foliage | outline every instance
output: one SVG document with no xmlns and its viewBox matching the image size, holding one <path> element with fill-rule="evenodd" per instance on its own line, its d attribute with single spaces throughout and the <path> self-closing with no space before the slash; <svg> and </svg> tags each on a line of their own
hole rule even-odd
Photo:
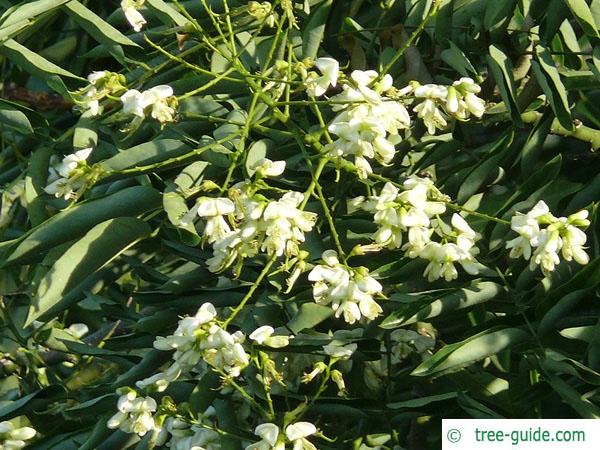
<svg viewBox="0 0 600 450">
<path fill-rule="evenodd" d="M 275 448 L 275 441 L 322 448 L 439 448 L 441 417 L 512 418 L 600 417 L 599 199 L 600 0 L 581 0 L 321 0 L 257 2 L 132 0 L 126 1 L 33 0 L 17 3 L 1 0 L 0 43 L 3 87 L 0 109 L 2 203 L 0 213 L 0 420 L 35 449 L 135 449 L 191 446 L 234 450 L 260 441 L 260 448 Z M 379 212 L 401 216 L 411 209 L 421 213 L 422 228 L 442 244 L 469 249 L 457 257 L 416 248 L 404 228 Z M 253 242 L 224 241 L 236 230 L 251 230 Z M 377 116 L 367 97 L 395 107 Z M 371 118 L 366 138 L 353 123 L 358 116 L 361 127 Z M 354 89 L 363 96 L 356 101 L 343 97 Z M 418 203 L 408 192 L 424 192 Z"/>
</svg>

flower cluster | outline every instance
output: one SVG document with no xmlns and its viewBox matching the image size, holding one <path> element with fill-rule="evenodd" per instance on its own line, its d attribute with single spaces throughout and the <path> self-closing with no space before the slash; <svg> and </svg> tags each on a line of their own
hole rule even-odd
<svg viewBox="0 0 600 450">
<path fill-rule="evenodd" d="M 121 0 L 121 8 L 127 20 L 135 31 L 137 32 L 141 31 L 142 27 L 147 23 L 145 19 L 139 10 L 144 4 L 145 0 Z"/>
<path fill-rule="evenodd" d="M 430 261 L 425 270 L 424 274 L 430 282 L 443 277 L 447 281 L 455 280 L 458 276 L 458 272 L 454 264 L 459 263 L 468 274 L 475 275 L 479 273 L 479 269 L 475 257 L 479 252 L 478 248 L 474 245 L 479 236 L 459 214 L 453 214 L 451 220 L 452 229 L 448 230 L 447 225 L 436 219 L 434 229 L 442 238 L 446 242 L 441 243 L 433 241 L 428 242 L 417 256 Z"/>
<path fill-rule="evenodd" d="M 197 449 L 212 450 L 220 450 L 221 446 L 221 441 L 219 433 L 213 429 L 216 413 L 215 409 L 211 405 L 204 413 L 199 415 L 196 423 L 192 424 L 174 417 L 167 417 L 157 436 L 156 445 L 163 445 L 168 441 L 168 447 L 172 450 L 193 450 Z"/>
<path fill-rule="evenodd" d="M 66 200 L 73 199 L 77 199 L 88 187 L 94 183 L 97 176 L 98 175 L 94 168 L 89 166 L 86 161 L 93 149 L 91 148 L 85 148 L 66 156 L 61 161 L 54 155 L 51 157 L 49 170 L 48 185 L 44 188 L 45 192 L 58 198 L 62 197 Z"/>
<path fill-rule="evenodd" d="M 337 253 L 333 250 L 324 251 L 322 257 L 325 264 L 314 267 L 309 274 L 308 278 L 313 284 L 313 296 L 316 303 L 326 305 L 330 305 L 335 312 L 335 317 L 339 317 L 343 314 L 344 319 L 347 323 L 352 324 L 364 317 L 372 321 L 381 314 L 382 310 L 378 303 L 372 297 L 376 295 L 381 295 L 382 287 L 380 283 L 370 276 L 368 271 L 365 267 L 351 268 L 340 263 Z"/>
<path fill-rule="evenodd" d="M 131 89 L 124 93 L 120 98 L 123 104 L 123 113 L 135 116 L 134 123 L 140 123 L 149 111 L 151 116 L 162 124 L 174 121 L 177 104 L 177 100 L 173 95 L 173 89 L 167 85 L 159 85 L 142 92 L 135 89 Z"/>
<path fill-rule="evenodd" d="M 134 390 L 129 390 L 120 397 L 117 404 L 118 412 L 109 419 L 107 423 L 108 428 L 114 429 L 118 428 L 127 433 L 134 433 L 143 436 L 149 431 L 153 431 L 157 429 L 153 415 L 157 408 L 156 401 L 151 397 L 138 397 Z"/>
<path fill-rule="evenodd" d="M 589 257 L 584 249 L 587 238 L 585 232 L 580 229 L 589 226 L 588 211 L 583 210 L 566 217 L 555 217 L 550 213 L 548 205 L 540 200 L 528 213 L 524 214 L 518 212 L 511 218 L 511 229 L 520 235 L 507 243 L 505 248 L 510 249 L 510 257 L 515 258 L 522 257 L 530 262 L 530 269 L 534 270 L 538 264 L 544 275 L 548 276 L 554 270 L 556 265 L 560 263 L 559 252 L 566 261 L 574 260 L 578 263 L 583 265 L 588 263 Z"/>
<path fill-rule="evenodd" d="M 369 162 L 373 158 L 382 164 L 390 164 L 395 154 L 395 145 L 401 141 L 399 131 L 410 127 L 410 118 L 407 110 L 402 103 L 383 95 L 391 89 L 393 81 L 390 75 L 380 76 L 375 70 L 364 71 L 354 70 L 350 76 L 352 83 L 343 84 L 343 92 L 331 98 L 334 103 L 332 109 L 339 112 L 328 127 L 328 131 L 338 138 L 326 146 L 330 156 L 336 158 L 345 158 L 352 156 L 359 177 L 364 179 L 373 171 Z M 323 80 L 321 87 L 330 80 L 323 68 L 324 74 L 319 80 Z M 328 70 L 333 73 L 333 68 Z"/>
<path fill-rule="evenodd" d="M 471 114 L 478 118 L 482 117 L 485 110 L 485 102 L 477 96 L 481 89 L 471 78 L 464 77 L 454 82 L 452 86 L 446 86 L 433 84 L 421 85 L 417 82 L 411 82 L 408 87 L 401 91 L 405 94 L 412 92 L 415 98 L 420 101 L 413 109 L 423 121 L 429 134 L 435 134 L 436 129 L 444 129 L 447 125 L 448 114 L 460 120 L 467 120 Z"/>
<path fill-rule="evenodd" d="M 244 334 L 240 331 L 231 334 L 220 327 L 216 321 L 217 312 L 211 303 L 205 303 L 199 309 L 195 316 L 186 316 L 179 321 L 178 326 L 174 333 L 166 337 L 158 336 L 154 342 L 154 348 L 166 351 L 175 350 L 172 358 L 173 362 L 166 371 L 157 374 L 136 383 L 139 388 L 154 386 L 158 391 L 162 391 L 172 382 L 182 376 L 186 376 L 193 370 L 197 369 L 202 370 L 201 364 L 205 363 L 230 377 L 237 377 L 240 373 L 249 363 L 249 358 L 242 345 L 245 339 Z"/>
<path fill-rule="evenodd" d="M 429 178 L 410 177 L 403 183 L 403 192 L 391 183 L 386 183 L 379 194 L 366 197 L 356 197 L 349 202 L 349 212 L 359 209 L 375 214 L 373 219 L 378 228 L 373 237 L 378 245 L 391 249 L 402 248 L 411 253 L 418 254 L 430 240 L 431 232 L 431 218 L 446 212 L 446 205 L 441 201 L 447 198 L 438 190 Z M 402 247 L 405 233 L 409 241 Z"/>
<path fill-rule="evenodd" d="M 229 190 L 229 198 L 214 198 L 202 197 L 190 211 L 206 220 L 203 234 L 208 243 L 213 244 L 213 257 L 206 261 L 210 270 L 216 272 L 224 269 L 237 262 L 239 268 L 245 258 L 253 257 L 261 251 L 270 256 L 283 256 L 291 257 L 299 255 L 299 244 L 305 240 L 304 233 L 311 231 L 316 219 L 316 214 L 303 211 L 299 208 L 305 197 L 301 192 L 287 192 L 278 200 L 270 200 L 255 192 L 253 185 L 243 181 Z M 268 168 L 261 168 L 262 173 L 271 173 Z M 275 173 L 279 173 L 279 169 L 272 165 L 275 169 Z"/>
<path fill-rule="evenodd" d="M 246 447 L 245 450 L 284 450 L 287 442 L 291 445 L 294 450 L 316 450 L 316 447 L 307 438 L 317 432 L 316 426 L 309 422 L 297 422 L 287 426 L 284 433 L 275 423 L 265 423 L 258 425 L 253 433 L 262 439 Z"/>
<path fill-rule="evenodd" d="M 25 441 L 31 440 L 36 434 L 35 428 L 27 427 L 16 428 L 10 421 L 0 422 L 0 450 L 16 450 L 24 448 L 27 444 Z"/>
<path fill-rule="evenodd" d="M 123 85 L 125 81 L 124 77 L 119 74 L 107 71 L 96 71 L 89 74 L 87 78 L 89 84 L 85 87 L 77 92 L 74 96 L 76 100 L 76 109 L 82 112 L 86 112 L 91 116 L 95 116 L 101 114 L 103 110 L 100 101 L 109 95 L 114 94 L 126 88 Z"/>
<path fill-rule="evenodd" d="M 360 209 L 373 213 L 378 228 L 373 237 L 378 247 L 393 249 L 400 248 L 411 258 L 418 257 L 430 261 L 423 274 L 430 282 L 443 277 L 447 282 L 459 277 L 454 264 L 458 263 L 470 274 L 478 274 L 478 269 L 474 256 L 479 252 L 474 243 L 479 237 L 459 214 L 452 214 L 450 227 L 438 217 L 446 211 L 445 202 L 448 198 L 437 189 L 429 178 L 410 177 L 403 184 L 403 192 L 391 183 L 386 183 L 379 194 L 366 197 L 358 197 L 351 200 L 348 207 L 351 211 Z M 434 233 L 441 238 L 441 243 L 433 240 Z"/>
</svg>

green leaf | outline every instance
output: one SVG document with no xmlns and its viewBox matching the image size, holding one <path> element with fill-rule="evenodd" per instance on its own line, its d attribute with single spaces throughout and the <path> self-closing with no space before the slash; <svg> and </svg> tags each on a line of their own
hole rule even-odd
<svg viewBox="0 0 600 450">
<path fill-rule="evenodd" d="M 95 226 L 65 252 L 54 264 L 41 281 L 31 306 L 26 325 L 41 317 L 48 317 L 61 311 L 69 305 L 61 301 L 66 294 L 75 289 L 88 277 L 107 264 L 124 251 L 151 233 L 150 227 L 142 220 L 130 217 L 120 217 L 103 222 Z"/>
<path fill-rule="evenodd" d="M 272 146 L 273 142 L 268 139 L 262 139 L 251 143 L 253 144 L 249 147 L 245 163 L 245 167 L 248 174 L 251 178 L 254 175 L 255 171 L 254 167 L 258 161 L 266 157 L 268 149 Z"/>
<path fill-rule="evenodd" d="M 28 72 L 43 79 L 51 84 L 55 84 L 56 80 L 52 76 L 62 76 L 83 81 L 84 79 L 62 68 L 42 57 L 38 54 L 30 50 L 11 38 L 0 46 L 0 53 L 4 54 L 8 59 Z"/>
<path fill-rule="evenodd" d="M 295 334 L 299 333 L 301 330 L 312 328 L 327 319 L 333 315 L 333 311 L 330 307 L 321 305 L 314 303 L 304 303 L 299 309 L 295 316 L 288 322 L 287 327 Z"/>
<path fill-rule="evenodd" d="M 108 219 L 123 216 L 136 216 L 143 213 L 161 206 L 161 196 L 159 192 L 149 187 L 136 186 L 127 188 L 114 194 L 84 202 L 57 214 L 33 230 L 23 238 L 18 240 L 8 255 L 2 266 L 28 263 L 41 260 L 46 251 L 56 246 L 82 236 L 93 226 Z"/>
<path fill-rule="evenodd" d="M 72 0 L 66 4 L 67 13 L 96 40 L 109 48 L 113 45 L 124 45 L 138 47 L 140 46 L 134 42 L 111 25 L 104 21 L 103 19 L 76 0 Z"/>
<path fill-rule="evenodd" d="M 17 132 L 21 134 L 33 134 L 33 128 L 29 120 L 25 114 L 17 109 L 5 103 L 0 101 L 0 123 L 2 123 L 13 129 Z"/>
<path fill-rule="evenodd" d="M 587 35 L 594 38 L 599 38 L 600 36 L 598 31 L 598 27 L 594 20 L 592 13 L 588 5 L 585 0 L 564 0 L 582 28 Z"/>
<path fill-rule="evenodd" d="M 514 137 L 513 131 L 507 133 L 499 139 L 480 148 L 485 150 L 481 153 L 485 155 L 484 159 L 471 170 L 462 183 L 457 194 L 457 201 L 461 203 L 464 202 L 478 191 L 484 183 L 488 179 L 494 168 L 498 167 L 500 161 L 504 156 L 507 150 L 512 144 Z"/>
<path fill-rule="evenodd" d="M 479 75 L 475 68 L 460 48 L 455 43 L 448 39 L 449 48 L 442 51 L 440 55 L 443 61 L 445 62 L 462 76 L 474 76 L 479 78 Z"/>
<path fill-rule="evenodd" d="M 73 137 L 73 146 L 75 150 L 93 147 L 96 147 L 98 143 L 98 134 L 95 128 L 98 125 L 94 115 L 93 117 L 90 110 L 83 113 L 75 126 Z"/>
<path fill-rule="evenodd" d="M 203 179 L 204 174 L 205 170 L 209 167 L 209 163 L 205 161 L 197 161 L 184 168 L 180 174 L 175 178 L 174 182 L 182 192 L 186 192 L 196 186 L 199 186 Z"/>
<path fill-rule="evenodd" d="M 457 404 L 464 410 L 472 417 L 476 419 L 502 419 L 503 417 L 483 404 L 471 398 L 465 394 L 459 391 Z"/>
<path fill-rule="evenodd" d="M 183 224 L 181 220 L 189 211 L 183 196 L 177 192 L 166 192 L 163 196 L 163 206 L 171 223 L 179 229 L 181 233 L 182 241 L 191 246 L 199 245 L 201 239 L 197 232 L 193 223 L 189 222 Z"/>
<path fill-rule="evenodd" d="M 512 74 L 513 70 L 511 62 L 504 52 L 494 45 L 489 45 L 489 54 L 487 58 L 490 70 L 498 86 L 500 93 L 505 105 L 511 116 L 515 125 L 522 126 L 522 121 L 516 99 L 516 89 L 514 79 Z"/>
<path fill-rule="evenodd" d="M 596 325 L 587 326 L 573 327 L 563 329 L 559 331 L 560 335 L 566 338 L 570 339 L 581 340 L 588 343 L 592 342 L 596 337 Z"/>
<path fill-rule="evenodd" d="M 158 18 L 165 24 L 169 24 L 173 22 L 178 26 L 183 27 L 189 24 L 189 20 L 175 9 L 171 4 L 166 3 L 162 0 L 146 0 L 146 4 L 153 9 Z"/>
<path fill-rule="evenodd" d="M 540 322 L 538 328 L 538 334 L 542 337 L 551 332 L 556 331 L 555 324 L 570 311 L 578 305 L 585 298 L 592 294 L 594 287 L 577 290 L 570 292 L 552 305 L 549 310 L 545 313 Z"/>
<path fill-rule="evenodd" d="M 548 376 L 546 379 L 556 393 L 557 393 L 562 397 L 566 404 L 572 407 L 582 418 L 589 419 L 600 419 L 600 409 L 572 387 L 557 376 Z"/>
<path fill-rule="evenodd" d="M 386 407 L 393 409 L 416 408 L 420 408 L 429 404 L 456 398 L 459 394 L 455 392 L 450 392 L 448 393 L 428 396 L 399 402 L 388 403 Z"/>
<path fill-rule="evenodd" d="M 483 25 L 486 30 L 492 30 L 507 20 L 511 17 L 515 7 L 516 0 L 505 0 L 501 1 L 490 1 L 486 2 L 486 8 L 483 21 Z"/>
<path fill-rule="evenodd" d="M 319 5 L 313 12 L 312 10 L 307 22 L 304 27 L 302 43 L 302 58 L 316 58 L 324 36 L 326 25 L 333 0 L 326 0 Z"/>
<path fill-rule="evenodd" d="M 573 124 L 571 116 L 567 93 L 551 55 L 547 49 L 537 44 L 535 51 L 536 58 L 531 62 L 534 75 L 538 83 L 544 92 L 557 118 L 562 126 L 569 130 L 573 130 Z"/>
<path fill-rule="evenodd" d="M 189 146 L 180 141 L 172 139 L 159 139 L 157 140 L 143 143 L 122 151 L 116 155 L 101 162 L 100 165 L 104 170 L 111 171 L 117 171 L 133 167 L 149 165 L 169 159 L 187 154 L 191 150 Z"/>
<path fill-rule="evenodd" d="M 0 18 L 0 31 L 5 28 L 24 21 L 29 21 L 42 14 L 50 11 L 72 0 L 39 0 L 34 2 L 23 3 L 17 6 L 13 10 L 6 11 Z"/>
<path fill-rule="evenodd" d="M 506 328 L 502 329 L 492 329 L 486 330 L 461 342 L 445 346 L 430 358 L 426 360 L 413 370 L 411 375 L 416 376 L 438 376 L 448 373 L 457 371 L 487 357 L 494 355 L 510 347 L 527 339 L 530 335 L 523 330 L 516 328 Z"/>
<path fill-rule="evenodd" d="M 521 163 L 521 169 L 522 173 L 530 173 L 534 168 L 545 141 L 550 131 L 553 119 L 554 119 L 551 113 L 548 111 L 541 116 L 532 129 L 520 153 Z"/>
<path fill-rule="evenodd" d="M 394 328 L 411 324 L 420 321 L 426 321 L 432 318 L 440 316 L 446 313 L 471 307 L 486 302 L 495 298 L 506 291 L 503 287 L 495 283 L 487 281 L 476 281 L 469 286 L 450 293 L 434 301 L 409 317 L 404 316 L 404 310 L 393 313 L 384 319 L 380 326 L 386 329 Z"/>
</svg>

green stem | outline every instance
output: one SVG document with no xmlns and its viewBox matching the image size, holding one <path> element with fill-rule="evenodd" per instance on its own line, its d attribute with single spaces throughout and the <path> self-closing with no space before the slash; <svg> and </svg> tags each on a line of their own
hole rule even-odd
<svg viewBox="0 0 600 450">
<path fill-rule="evenodd" d="M 551 125 L 550 133 L 567 137 L 571 137 L 590 144 L 593 150 L 596 151 L 600 146 L 600 131 L 590 127 L 583 125 L 579 122 L 574 124 L 574 128 L 572 131 L 565 128 L 559 123 L 557 119 L 554 119 Z M 530 111 L 522 114 L 521 116 L 524 123 L 531 124 L 535 123 L 541 118 L 542 114 L 536 111 Z"/>
<path fill-rule="evenodd" d="M 248 301 L 252 296 L 262 281 L 268 274 L 271 267 L 277 258 L 274 254 L 269 260 L 253 284 L 237 306 L 233 309 L 229 317 L 222 323 L 222 328 L 225 329 L 243 308 Z"/>
<path fill-rule="evenodd" d="M 434 2 L 426 16 L 404 44 L 396 53 L 385 67 L 381 71 L 379 75 L 378 80 L 388 73 L 395 63 L 403 56 L 407 49 L 411 47 L 424 30 L 428 22 L 437 14 L 439 7 L 438 2 Z"/>
</svg>

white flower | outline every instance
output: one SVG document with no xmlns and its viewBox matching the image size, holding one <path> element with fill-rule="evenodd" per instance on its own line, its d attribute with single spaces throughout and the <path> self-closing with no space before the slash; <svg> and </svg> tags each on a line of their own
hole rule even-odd
<svg viewBox="0 0 600 450">
<path fill-rule="evenodd" d="M 204 339 L 200 341 L 200 347 L 203 359 L 210 365 L 219 370 L 233 377 L 239 376 L 241 372 L 249 363 L 249 358 L 241 344 L 245 340 L 245 336 L 239 331 L 231 334 L 214 323 L 208 331 L 208 336 Z"/>
<path fill-rule="evenodd" d="M 313 284 L 313 296 L 316 303 L 326 305 L 330 304 L 335 313 L 335 318 L 343 315 L 346 322 L 352 324 L 364 317 L 372 321 L 381 314 L 382 310 L 372 296 L 382 294 L 382 285 L 370 276 L 366 268 L 350 269 L 340 264 L 334 251 L 330 250 L 323 253 L 322 257 L 327 265 L 317 265 L 310 272 L 308 278 Z"/>
<path fill-rule="evenodd" d="M 123 94 L 120 98 L 123 104 L 123 113 L 134 115 L 141 118 L 145 118 L 144 107 L 142 102 L 142 98 L 141 92 L 135 89 L 130 89 Z"/>
<path fill-rule="evenodd" d="M 146 115 L 146 109 L 151 107 L 151 116 L 162 123 L 170 122 L 174 120 L 175 111 L 168 103 L 168 99 L 173 96 L 173 91 L 171 87 L 167 85 L 159 85 L 143 92 L 141 92 L 135 89 L 131 89 L 124 93 L 120 98 L 123 104 L 123 113 L 133 115 L 142 120 Z"/>
<path fill-rule="evenodd" d="M 423 98 L 424 100 L 417 105 L 414 109 L 418 117 L 422 119 L 426 127 L 429 134 L 434 134 L 436 129 L 443 129 L 447 126 L 447 122 L 438 105 L 446 102 L 448 93 L 448 89 L 444 86 L 432 84 L 427 84 L 416 88 L 414 94 L 416 98 Z"/>
<path fill-rule="evenodd" d="M 265 345 L 269 347 L 276 348 L 281 348 L 287 346 L 289 343 L 289 336 L 273 336 L 274 331 L 273 327 L 266 325 L 256 329 L 249 337 L 260 345 Z"/>
<path fill-rule="evenodd" d="M 312 423 L 306 422 L 297 422 L 287 426 L 285 432 L 287 438 L 292 445 L 293 450 L 316 450 L 316 447 L 306 438 L 316 433 L 317 429 Z"/>
<path fill-rule="evenodd" d="M 286 161 L 273 161 L 266 158 L 262 158 L 255 163 L 251 168 L 261 177 L 275 177 L 280 175 L 284 172 L 286 165 Z"/>
<path fill-rule="evenodd" d="M 467 119 L 470 113 L 477 117 L 482 117 L 485 111 L 485 102 L 475 94 L 479 93 L 482 89 L 470 78 L 464 77 L 453 83 L 452 87 L 448 88 L 448 99 L 446 109 L 451 113 L 462 119 Z"/>
<path fill-rule="evenodd" d="M 92 152 L 92 148 L 86 148 L 64 157 L 61 162 L 51 159 L 51 165 L 49 169 L 48 185 L 44 189 L 45 192 L 56 197 L 62 197 L 66 200 L 72 198 L 76 198 L 79 193 L 85 189 L 87 182 L 83 173 L 77 171 L 78 168 L 85 165 L 86 160 Z"/>
<path fill-rule="evenodd" d="M 245 450 L 284 450 L 285 444 L 279 439 L 280 435 L 280 430 L 278 426 L 272 423 L 264 423 L 257 426 L 254 431 L 254 434 L 260 437 L 261 441 L 248 445 Z"/>
<path fill-rule="evenodd" d="M 339 73 L 339 63 L 334 59 L 326 57 L 322 58 L 318 58 L 315 62 L 316 67 L 318 68 L 322 75 L 320 76 L 313 72 L 308 75 L 305 81 L 308 95 L 318 97 L 322 96 L 330 86 L 336 87 Z"/>
<path fill-rule="evenodd" d="M 146 22 L 146 21 L 138 9 L 142 6 L 145 0 L 121 0 L 121 7 L 125 16 L 127 20 L 135 31 L 137 32 L 141 31 L 141 29 Z"/>
<path fill-rule="evenodd" d="M 345 345 L 335 340 L 328 344 L 322 347 L 326 354 L 332 357 L 344 360 L 349 359 L 356 350 L 358 346 L 356 343 L 351 343 Z"/>
<path fill-rule="evenodd" d="M 66 330 L 76 338 L 79 339 L 89 332 L 89 329 L 87 325 L 83 323 L 74 323 L 69 326 Z"/>
<path fill-rule="evenodd" d="M 578 263 L 584 265 L 589 262 L 589 257 L 584 250 L 584 245 L 587 239 L 586 233 L 572 225 L 567 225 L 562 233 L 562 255 L 565 260 L 570 261 L 573 259 Z"/>
<path fill-rule="evenodd" d="M 558 252 L 562 246 L 562 241 L 558 231 L 550 231 L 547 229 L 542 229 L 532 240 L 532 244 L 536 249 L 533 254 L 530 263 L 530 269 L 534 271 L 536 265 L 540 265 L 544 275 L 548 276 L 550 272 L 554 271 L 556 265 L 560 263 Z"/>
<path fill-rule="evenodd" d="M 0 450 L 18 450 L 25 447 L 27 444 L 25 441 L 31 440 L 36 434 L 35 428 L 27 427 L 15 428 L 13 424 L 9 421 L 0 422 Z"/>
<path fill-rule="evenodd" d="M 85 148 L 67 156 L 63 158 L 60 164 L 56 165 L 54 168 L 60 176 L 67 178 L 71 175 L 72 171 L 76 169 L 80 163 L 86 160 L 92 152 L 93 148 Z"/>
<path fill-rule="evenodd" d="M 130 391 L 119 398 L 117 406 L 119 411 L 108 420 L 107 427 L 113 429 L 118 428 L 127 433 L 134 433 L 143 436 L 148 432 L 157 429 L 152 413 L 156 411 L 157 407 L 156 401 L 150 397 L 137 397 L 136 391 Z"/>
</svg>

